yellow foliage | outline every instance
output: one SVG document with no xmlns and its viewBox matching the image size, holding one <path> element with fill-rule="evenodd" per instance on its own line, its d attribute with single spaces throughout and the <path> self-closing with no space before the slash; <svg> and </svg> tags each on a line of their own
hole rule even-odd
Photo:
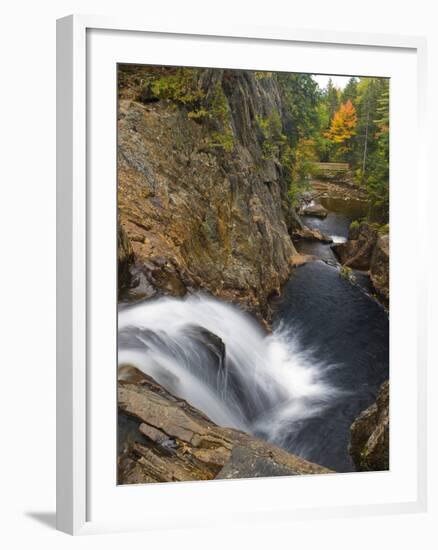
<svg viewBox="0 0 438 550">
<path fill-rule="evenodd" d="M 329 130 L 323 134 L 325 137 L 334 143 L 341 144 L 349 140 L 356 133 L 355 130 L 357 123 L 357 119 L 356 110 L 350 99 L 346 102 L 341 104 L 340 108 L 333 116 Z"/>
</svg>

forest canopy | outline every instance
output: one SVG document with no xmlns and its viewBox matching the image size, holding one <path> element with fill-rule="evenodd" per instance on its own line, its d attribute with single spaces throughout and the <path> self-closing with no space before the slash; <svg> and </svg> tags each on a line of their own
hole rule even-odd
<svg viewBox="0 0 438 550">
<path fill-rule="evenodd" d="M 351 173 L 352 183 L 366 190 L 369 202 L 369 219 L 387 224 L 389 216 L 389 78 L 351 77 L 343 89 L 336 87 L 330 78 L 325 88 L 321 89 L 311 74 L 257 73 L 259 79 L 265 74 L 277 79 L 281 93 L 284 110 L 283 115 L 284 149 L 283 158 L 290 173 L 290 199 L 295 200 L 300 191 L 304 190 L 307 182 L 315 173 L 316 162 L 325 162 L 348 163 Z"/>
<path fill-rule="evenodd" d="M 353 182 L 367 191 L 370 208 L 370 217 L 378 221 L 387 222 L 389 217 L 389 80 L 384 78 L 351 77 L 343 90 L 336 87 L 331 79 L 323 90 L 317 91 L 317 124 L 314 128 L 315 152 L 321 162 L 343 162 L 348 163 L 352 172 Z"/>
<path fill-rule="evenodd" d="M 351 77 L 343 88 L 336 86 L 331 78 L 323 89 L 318 84 L 316 75 L 292 73 L 255 72 L 256 80 L 275 80 L 281 97 L 282 112 L 274 109 L 263 117 L 257 116 L 253 122 L 262 141 L 263 157 L 267 160 L 276 160 L 281 164 L 289 189 L 289 196 L 292 204 L 296 204 L 302 192 L 308 187 L 310 179 L 318 176 L 318 163 L 347 163 L 350 171 L 350 182 L 366 191 L 368 198 L 370 220 L 386 224 L 389 218 L 389 78 Z M 189 118 L 211 127 L 211 139 L 206 148 L 217 154 L 232 154 L 235 145 L 230 110 L 223 88 L 226 80 L 232 80 L 231 71 L 223 71 L 222 83 L 218 79 L 215 86 L 207 94 L 205 70 L 192 68 L 163 68 L 153 73 L 150 80 L 145 83 L 145 97 L 156 97 L 178 104 Z"/>
</svg>

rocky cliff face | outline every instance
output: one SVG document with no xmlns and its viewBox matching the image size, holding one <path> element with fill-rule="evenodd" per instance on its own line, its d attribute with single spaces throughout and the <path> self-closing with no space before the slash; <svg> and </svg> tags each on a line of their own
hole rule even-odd
<svg viewBox="0 0 438 550">
<path fill-rule="evenodd" d="M 119 279 L 122 284 L 119 288 L 121 296 L 130 299 L 151 297 L 158 293 L 182 296 L 188 291 L 203 289 L 225 299 L 241 304 L 265 319 L 269 319 L 268 297 L 279 292 L 281 284 L 287 279 L 296 252 L 288 231 L 295 222 L 294 212 L 288 207 L 287 188 L 280 164 L 276 158 L 266 159 L 262 149 L 262 138 L 257 120 L 268 117 L 274 109 L 281 114 L 281 100 L 275 81 L 270 78 L 257 79 L 253 73 L 245 71 L 203 71 L 201 77 L 206 96 L 219 86 L 224 98 L 233 145 L 232 151 L 213 145 L 215 130 L 214 122 L 206 122 L 190 118 L 180 105 L 156 97 L 142 85 L 148 68 L 130 66 L 120 73 L 118 135 L 118 191 L 119 221 L 125 235 L 118 240 L 125 250 L 122 255 L 131 260 L 128 246 L 132 247 L 133 257 Z"/>
<path fill-rule="evenodd" d="M 385 382 L 380 389 L 376 402 L 360 414 L 351 426 L 351 430 L 350 453 L 358 471 L 383 471 L 389 469 L 389 382 Z"/>
<path fill-rule="evenodd" d="M 121 366 L 119 370 L 118 401 L 119 411 L 119 446 L 118 479 L 119 484 L 259 477 L 287 475 L 330 473 L 330 470 L 306 461 L 279 448 L 237 430 L 219 427 L 202 413 L 183 400 L 176 398 L 150 378 L 131 366 Z"/>
</svg>

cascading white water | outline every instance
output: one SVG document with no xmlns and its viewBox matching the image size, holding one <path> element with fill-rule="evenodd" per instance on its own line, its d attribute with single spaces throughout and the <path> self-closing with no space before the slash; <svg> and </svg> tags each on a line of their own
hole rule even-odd
<svg viewBox="0 0 438 550">
<path fill-rule="evenodd" d="M 330 235 L 331 240 L 332 238 L 333 244 L 341 244 L 347 242 L 348 239 L 344 236 L 336 235 Z"/>
<path fill-rule="evenodd" d="M 119 341 L 118 363 L 134 365 L 151 376 L 173 394 L 185 399 L 220 425 L 237 428 L 261 436 L 287 448 L 286 442 L 294 430 L 294 423 L 318 414 L 333 401 L 338 392 L 324 380 L 328 367 L 314 360 L 311 351 L 300 349 L 298 335 L 280 328 L 271 335 L 266 335 L 252 317 L 235 306 L 199 294 L 189 296 L 184 299 L 164 298 L 120 309 L 118 319 Z"/>
</svg>

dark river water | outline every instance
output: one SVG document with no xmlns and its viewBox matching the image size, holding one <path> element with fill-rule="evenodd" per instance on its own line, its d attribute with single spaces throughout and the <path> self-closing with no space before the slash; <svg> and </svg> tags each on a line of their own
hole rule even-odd
<svg viewBox="0 0 438 550">
<path fill-rule="evenodd" d="M 295 269 L 282 294 L 272 305 L 274 310 L 273 333 L 268 335 L 254 318 L 236 306 L 201 293 L 192 294 L 183 298 L 165 297 L 120 307 L 118 318 L 118 365 L 133 365 L 151 376 L 174 395 L 181 397 L 206 414 L 217 424 L 242 430 L 268 440 L 302 457 L 340 472 L 353 471 L 353 466 L 348 451 L 350 426 L 357 415 L 374 401 L 380 384 L 388 378 L 388 317 L 382 306 L 368 293 L 369 283 L 367 273 L 356 273 L 358 285 L 341 278 L 336 259 L 329 245 L 303 241 L 297 244 L 299 249 L 322 258 Z M 346 239 L 350 221 L 361 215 L 360 204 L 332 201 L 324 205 L 331 210 L 326 219 L 306 218 L 304 222 L 339 240 Z M 125 420 L 120 418 L 121 433 L 127 429 Z"/>
<path fill-rule="evenodd" d="M 275 303 L 274 329 L 280 325 L 290 326 L 299 331 L 300 342 L 303 347 L 311 350 L 314 358 L 327 366 L 325 378 L 329 384 L 340 390 L 333 402 L 318 415 L 302 421 L 299 429 L 295 429 L 287 445 L 291 450 L 310 460 L 341 472 L 354 470 L 348 451 L 350 425 L 357 415 L 374 401 L 379 387 L 389 377 L 389 322 L 387 313 L 379 303 L 366 292 L 369 288 L 368 275 L 356 271 L 358 285 L 354 285 L 340 276 L 338 267 L 321 261 L 315 261 L 296 269 L 283 291 L 282 295 Z M 360 204 L 332 200 L 324 203 L 325 208 L 336 208 L 323 220 L 316 218 L 304 218 L 304 223 L 312 227 L 316 227 L 326 234 L 338 238 L 347 237 L 350 222 L 361 215 Z M 336 260 L 328 244 L 301 242 L 297 247 L 300 251 L 313 254 L 325 259 Z"/>
</svg>

